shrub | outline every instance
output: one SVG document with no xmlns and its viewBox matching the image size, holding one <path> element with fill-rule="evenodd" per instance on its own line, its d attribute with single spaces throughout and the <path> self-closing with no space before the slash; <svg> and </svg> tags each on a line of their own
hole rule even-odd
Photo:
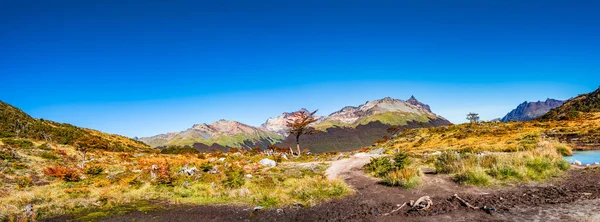
<svg viewBox="0 0 600 222">
<path fill-rule="evenodd" d="M 556 163 L 556 164 L 559 169 L 563 171 L 565 171 L 569 169 L 570 169 L 570 165 L 567 161 L 561 160 Z"/>
<path fill-rule="evenodd" d="M 382 177 L 384 176 L 389 172 L 394 169 L 394 167 L 388 157 L 380 157 L 378 158 L 372 158 L 370 162 L 364 166 L 366 172 L 374 176 L 378 177 Z"/>
<path fill-rule="evenodd" d="M 479 169 L 470 169 L 460 173 L 456 174 L 454 177 L 455 181 L 459 182 L 460 183 L 469 184 L 479 186 L 485 186 L 490 184 L 491 183 L 491 179 L 486 173 Z"/>
<path fill-rule="evenodd" d="M 194 148 L 184 147 L 171 146 L 167 148 L 161 150 L 161 154 L 197 154 L 201 152 Z"/>
<path fill-rule="evenodd" d="M 55 153 L 51 151 L 45 151 L 41 153 L 40 152 L 40 157 L 45 158 L 43 159 L 55 160 L 59 158 L 59 156 Z"/>
<path fill-rule="evenodd" d="M 564 145 L 558 145 L 556 148 L 557 152 L 564 156 L 572 156 L 572 150 L 568 147 Z"/>
<path fill-rule="evenodd" d="M 14 148 L 22 148 L 26 149 L 33 148 L 34 144 L 30 141 L 29 140 L 17 139 L 3 139 L 4 144 L 6 144 Z"/>
<path fill-rule="evenodd" d="M 419 173 L 417 170 L 410 168 L 402 168 L 404 169 L 400 169 L 389 172 L 383 179 L 381 183 L 385 185 L 392 186 L 400 186 L 406 188 L 413 188 L 417 186 L 420 182 Z"/>
<path fill-rule="evenodd" d="M 33 182 L 31 178 L 27 176 L 17 176 L 15 180 L 16 183 L 19 188 L 26 188 L 32 186 L 33 186 Z"/>
<path fill-rule="evenodd" d="M 412 161 L 406 151 L 401 151 L 397 153 L 396 153 L 393 158 L 394 162 L 394 167 L 397 169 L 404 169 L 404 168 L 412 163 Z"/>
<path fill-rule="evenodd" d="M 86 169 L 84 173 L 88 175 L 93 175 L 91 176 L 99 175 L 105 170 L 100 166 L 94 165 L 96 166 L 90 166 Z"/>
<path fill-rule="evenodd" d="M 236 188 L 240 187 L 245 184 L 244 173 L 242 170 L 229 170 L 225 172 L 226 177 L 222 182 L 225 187 L 232 188 Z"/>
<path fill-rule="evenodd" d="M 80 180 L 80 177 L 78 171 L 74 169 L 63 167 L 58 166 L 54 167 L 49 167 L 45 168 L 43 172 L 47 175 L 53 177 L 59 178 L 67 182 L 75 182 Z"/>
<path fill-rule="evenodd" d="M 439 173 L 453 173 L 457 171 L 456 168 L 456 164 L 459 162 L 460 156 L 459 154 L 453 151 L 443 151 L 439 156 L 435 164 L 436 171 Z"/>
</svg>

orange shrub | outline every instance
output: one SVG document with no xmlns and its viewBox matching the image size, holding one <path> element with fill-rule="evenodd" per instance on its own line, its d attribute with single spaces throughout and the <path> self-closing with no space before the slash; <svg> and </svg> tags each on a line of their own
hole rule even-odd
<svg viewBox="0 0 600 222">
<path fill-rule="evenodd" d="M 79 181 L 80 179 L 79 173 L 76 169 L 69 168 L 57 166 L 55 167 L 49 167 L 45 168 L 43 172 L 47 175 L 53 177 L 59 178 L 63 180 L 68 182 L 72 182 Z"/>
</svg>

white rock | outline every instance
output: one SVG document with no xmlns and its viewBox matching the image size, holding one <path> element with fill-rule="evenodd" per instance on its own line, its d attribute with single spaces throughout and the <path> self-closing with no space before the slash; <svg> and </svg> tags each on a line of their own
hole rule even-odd
<svg viewBox="0 0 600 222">
<path fill-rule="evenodd" d="M 225 158 L 221 157 L 223 158 L 219 158 L 218 161 L 222 162 L 225 161 Z"/>
<path fill-rule="evenodd" d="M 595 162 L 594 165 L 600 165 L 600 163 L 599 162 Z"/>
<path fill-rule="evenodd" d="M 582 164 L 580 161 L 576 160 L 575 161 L 574 160 L 572 164 L 574 165 L 581 166 Z"/>
<path fill-rule="evenodd" d="M 275 167 L 277 165 L 275 161 L 267 158 L 260 160 L 259 162 L 261 165 L 269 167 Z"/>
<path fill-rule="evenodd" d="M 245 177 L 248 178 L 252 178 L 254 177 L 250 174 L 246 174 Z"/>
</svg>

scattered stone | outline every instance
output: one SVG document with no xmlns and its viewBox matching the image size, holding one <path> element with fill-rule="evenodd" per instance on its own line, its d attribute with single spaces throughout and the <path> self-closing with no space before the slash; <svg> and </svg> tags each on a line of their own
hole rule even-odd
<svg viewBox="0 0 600 222">
<path fill-rule="evenodd" d="M 589 164 L 584 165 L 587 167 L 588 167 L 591 165 Z"/>
<path fill-rule="evenodd" d="M 576 160 L 575 161 L 574 160 L 572 164 L 574 165 L 581 166 L 582 164 L 580 161 Z"/>
<path fill-rule="evenodd" d="M 303 204 L 300 202 L 295 202 L 293 205 L 296 207 L 303 207 Z"/>
<path fill-rule="evenodd" d="M 286 160 L 288 160 L 288 159 L 287 155 L 283 154 L 282 153 L 281 157 Z"/>
<path fill-rule="evenodd" d="M 284 212 L 283 209 L 278 209 L 275 211 L 279 214 L 282 214 Z"/>
<path fill-rule="evenodd" d="M 209 159 L 209 162 L 215 162 L 216 160 L 216 158 L 213 158 Z"/>
<path fill-rule="evenodd" d="M 187 181 L 183 181 L 185 182 L 181 185 L 185 188 L 188 188 L 192 185 Z"/>
<path fill-rule="evenodd" d="M 196 175 L 195 174 L 197 170 L 197 168 L 195 166 L 190 168 L 187 165 L 185 166 L 181 169 L 179 173 L 183 175 L 190 176 Z"/>
<path fill-rule="evenodd" d="M 142 171 L 143 170 L 135 169 L 137 170 L 132 170 L 133 173 L 141 173 Z"/>
<path fill-rule="evenodd" d="M 259 163 L 260 164 L 267 167 L 275 167 L 277 165 L 275 161 L 267 158 L 260 160 Z"/>
<path fill-rule="evenodd" d="M 368 153 L 370 154 L 382 154 L 387 150 L 384 148 L 379 148 L 374 150 L 373 150 Z"/>
<path fill-rule="evenodd" d="M 246 174 L 245 177 L 250 179 L 254 177 L 250 174 Z"/>
<path fill-rule="evenodd" d="M 254 212 L 262 210 L 264 207 L 260 206 L 258 206 L 253 209 Z"/>
<path fill-rule="evenodd" d="M 600 165 L 600 163 L 599 162 L 595 162 L 594 165 Z"/>
<path fill-rule="evenodd" d="M 139 154 L 134 154 L 134 157 L 142 157 L 146 155 L 143 153 L 137 153 Z"/>
<path fill-rule="evenodd" d="M 207 172 L 210 174 L 218 174 L 219 172 L 219 170 L 215 167 L 212 168 L 212 169 Z"/>
<path fill-rule="evenodd" d="M 225 158 L 224 157 L 220 158 L 217 160 L 221 162 L 225 161 Z"/>
</svg>

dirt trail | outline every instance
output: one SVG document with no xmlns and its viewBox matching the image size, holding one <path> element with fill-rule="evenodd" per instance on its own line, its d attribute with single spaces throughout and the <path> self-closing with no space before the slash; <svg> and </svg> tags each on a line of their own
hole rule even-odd
<svg viewBox="0 0 600 222">
<path fill-rule="evenodd" d="M 526 185 L 497 189 L 488 189 L 458 185 L 445 175 L 427 174 L 423 176 L 423 183 L 419 188 L 407 190 L 395 187 L 388 187 L 378 184 L 377 180 L 365 175 L 361 168 L 372 155 L 359 155 L 349 159 L 334 161 L 327 171 L 330 177 L 341 177 L 357 191 L 355 195 L 304 208 L 288 208 L 260 211 L 251 216 L 251 207 L 224 205 L 181 206 L 168 210 L 147 213 L 135 212 L 111 218 L 105 221 L 267 221 L 600 221 L 600 168 L 590 169 L 575 169 L 570 171 L 563 177 L 541 184 Z M 426 195 L 430 196 L 434 203 L 430 209 L 422 211 L 412 211 L 407 207 L 388 215 L 384 214 L 394 211 L 398 205 Z M 451 196 L 456 193 L 473 206 L 482 206 L 494 207 L 496 211 L 489 213 L 479 210 L 469 209 Z"/>
<path fill-rule="evenodd" d="M 356 153 L 352 157 L 331 162 L 330 166 L 325 172 L 329 180 L 330 179 L 334 179 L 345 174 L 347 174 L 356 168 L 361 168 L 365 165 L 370 162 L 371 158 L 379 157 L 384 155 L 375 154 L 361 153 Z"/>
</svg>

